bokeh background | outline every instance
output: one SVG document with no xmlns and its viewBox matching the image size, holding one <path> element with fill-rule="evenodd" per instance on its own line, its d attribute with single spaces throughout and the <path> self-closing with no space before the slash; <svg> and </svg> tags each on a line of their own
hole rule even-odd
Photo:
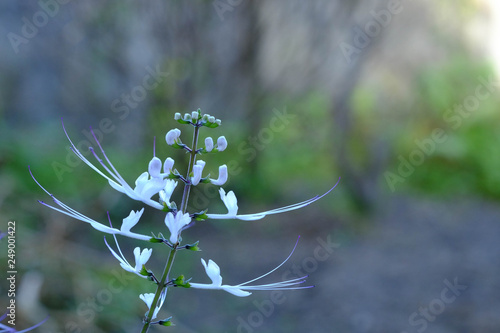
<svg viewBox="0 0 500 333">
<path fill-rule="evenodd" d="M 241 213 L 257 212 L 297 202 L 325 192 L 342 176 L 341 182 L 331 194 L 307 208 L 254 222 L 216 221 L 201 223 L 183 233 L 185 241 L 200 241 L 201 253 L 180 253 L 172 271 L 200 282 L 208 282 L 199 258 L 214 259 L 221 267 L 225 283 L 236 284 L 270 271 L 288 255 L 298 235 L 303 236 L 291 260 L 266 281 L 279 281 L 284 277 L 307 272 L 316 288 L 277 295 L 260 291 L 245 299 L 222 292 L 172 289 L 161 317 L 174 316 L 175 327 L 150 331 L 197 332 L 500 332 L 500 245 L 500 171 L 499 138 L 500 6 L 496 0 L 389 1 L 212 0 L 208 1 L 1 1 L 0 5 L 0 230 L 6 231 L 8 221 L 16 221 L 17 329 L 22 329 L 50 316 L 38 332 L 138 332 L 145 306 L 137 295 L 154 290 L 154 286 L 123 271 L 104 245 L 103 235 L 85 224 L 38 205 L 37 200 L 52 201 L 31 179 L 27 165 L 45 187 L 73 208 L 105 224 L 107 210 L 116 224 L 141 205 L 111 190 L 106 181 L 73 156 L 61 127 L 61 117 L 72 139 L 87 153 L 90 126 L 96 129 L 110 159 L 130 183 L 145 170 L 153 152 L 153 137 L 157 137 L 156 154 L 162 158 L 173 157 L 180 171 L 186 164 L 186 155 L 167 146 L 163 138 L 168 129 L 180 127 L 187 143 L 191 133 L 173 120 L 174 113 L 201 110 L 222 119 L 223 126 L 202 132 L 202 137 L 225 135 L 230 145 L 224 153 L 207 157 L 207 170 L 216 175 L 220 163 L 232 163 L 227 189 L 236 191 Z M 206 185 L 194 191 L 190 208 L 224 213 L 216 188 Z M 146 233 L 164 230 L 163 215 L 148 209 L 136 230 Z M 165 246 L 154 245 L 150 269 L 161 271 L 167 254 Z M 119 239 L 130 260 L 134 246 L 145 246 L 132 240 Z M 7 241 L 1 240 L 0 267 L 7 267 Z M 0 303 L 7 306 L 7 281 L 2 277 Z"/>
</svg>

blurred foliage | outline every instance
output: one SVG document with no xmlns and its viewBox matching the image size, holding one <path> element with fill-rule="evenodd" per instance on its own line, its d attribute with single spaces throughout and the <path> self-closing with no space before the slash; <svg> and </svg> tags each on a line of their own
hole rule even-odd
<svg viewBox="0 0 500 333">
<path fill-rule="evenodd" d="M 414 150 L 421 150 L 415 142 L 430 139 L 433 129 L 442 129 L 447 134 L 443 142 L 436 142 L 432 152 L 425 154 L 425 162 L 421 165 L 415 166 L 415 172 L 406 178 L 404 187 L 428 194 L 436 194 L 450 197 L 458 194 L 472 196 L 477 195 L 496 200 L 500 199 L 500 156 L 494 143 L 498 143 L 500 138 L 500 115 L 498 108 L 500 97 L 496 92 L 488 93 L 488 97 L 479 101 L 478 107 L 469 111 L 463 106 L 467 98 L 472 99 L 476 92 L 476 88 L 492 78 L 492 82 L 498 82 L 493 71 L 488 65 L 475 62 L 462 57 L 454 57 L 444 67 L 432 68 L 422 72 L 416 83 L 416 90 L 420 94 L 413 107 L 416 112 L 412 116 L 412 120 L 393 144 L 394 148 L 391 169 L 396 170 L 399 162 L 396 157 L 400 155 L 407 159 Z M 480 92 L 488 92 L 485 86 Z M 459 111 L 457 107 L 462 107 L 463 111 Z"/>
</svg>

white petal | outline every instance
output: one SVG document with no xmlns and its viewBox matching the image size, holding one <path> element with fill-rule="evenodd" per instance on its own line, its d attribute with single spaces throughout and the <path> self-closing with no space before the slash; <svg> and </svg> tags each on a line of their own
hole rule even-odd
<svg viewBox="0 0 500 333">
<path fill-rule="evenodd" d="M 142 294 L 139 296 L 141 300 L 143 300 L 146 304 L 149 310 L 151 307 L 152 303 L 154 299 L 155 294 L 153 293 L 144 293 L 146 294 Z"/>
<path fill-rule="evenodd" d="M 164 173 L 168 173 L 172 172 L 173 164 L 174 166 L 174 160 L 172 158 L 168 157 L 165 161 L 164 164 Z"/>
<path fill-rule="evenodd" d="M 150 258 L 152 253 L 152 249 L 143 249 L 141 253 L 139 246 L 134 249 L 135 262 L 136 260 L 135 272 L 139 273 L 142 270 L 142 266 L 145 265 Z"/>
<path fill-rule="evenodd" d="M 142 210 L 135 212 L 137 211 L 132 210 L 129 215 L 129 216 L 123 219 L 122 225 L 120 230 L 123 232 L 129 232 L 131 228 L 135 226 L 138 222 L 142 215 L 144 211 L 144 208 L 140 209 Z"/>
<path fill-rule="evenodd" d="M 161 169 L 162 164 L 160 159 L 157 157 L 153 157 L 151 161 L 149 162 L 148 171 L 151 176 L 152 177 L 156 177 L 154 178 L 160 177 Z"/>
<path fill-rule="evenodd" d="M 177 181 L 171 180 L 169 178 L 166 182 L 166 184 L 163 190 L 159 192 L 160 197 L 161 201 L 167 204 L 167 206 L 170 202 L 170 199 L 172 194 L 176 187 L 178 183 Z"/>
<path fill-rule="evenodd" d="M 246 297 L 252 294 L 251 292 L 248 292 L 237 288 L 233 286 L 221 286 L 221 289 L 236 296 L 241 297 Z"/>
<path fill-rule="evenodd" d="M 221 198 L 223 201 L 225 205 L 228 210 L 228 215 L 232 215 L 236 216 L 238 209 L 237 200 L 235 195 L 233 191 L 229 191 L 226 195 L 225 192 L 221 187 L 220 192 Z"/>
<path fill-rule="evenodd" d="M 206 273 L 212 281 L 212 284 L 217 286 L 221 286 L 222 282 L 222 278 L 220 274 L 220 269 L 218 265 L 213 261 L 210 259 L 208 264 L 208 266 L 202 258 L 202 263 L 205 267 Z"/>
</svg>

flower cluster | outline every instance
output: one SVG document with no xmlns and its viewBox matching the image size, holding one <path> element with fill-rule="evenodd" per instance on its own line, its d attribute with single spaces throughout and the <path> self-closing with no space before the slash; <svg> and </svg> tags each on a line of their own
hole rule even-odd
<svg viewBox="0 0 500 333">
<path fill-rule="evenodd" d="M 170 237 L 164 237 L 162 230 L 146 235 L 131 231 L 141 218 L 145 208 L 136 211 L 132 210 L 123 220 L 120 228 L 114 228 L 108 214 L 109 226 L 103 224 L 76 211 L 58 199 L 43 187 L 28 169 L 35 182 L 54 200 L 55 206 L 38 201 L 43 205 L 91 225 L 94 229 L 113 236 L 117 251 L 110 246 L 105 237 L 105 243 L 122 268 L 127 271 L 154 282 L 157 286 L 157 292 L 141 294 L 140 298 L 145 302 L 149 309 L 144 322 L 147 327 L 151 324 L 170 325 L 170 318 L 153 323 L 164 302 L 168 287 L 173 286 L 189 288 L 223 290 L 237 296 L 244 297 L 251 294 L 250 290 L 304 289 L 312 286 L 302 286 L 307 276 L 276 283 L 261 285 L 249 285 L 279 268 L 288 260 L 293 252 L 275 269 L 257 278 L 238 285 L 223 285 L 219 267 L 214 261 L 201 259 L 204 268 L 212 283 L 204 284 L 185 281 L 183 276 L 173 279 L 168 278 L 175 252 L 184 249 L 198 251 L 198 242 L 191 244 L 182 244 L 182 232 L 194 225 L 196 221 L 206 220 L 235 219 L 249 221 L 262 219 L 267 215 L 287 212 L 304 207 L 318 200 L 330 192 L 335 186 L 324 194 L 305 201 L 284 207 L 251 214 L 239 214 L 236 196 L 233 191 L 226 192 L 222 187 L 219 190 L 221 199 L 227 209 L 227 213 L 207 213 L 208 209 L 198 213 L 191 213 L 187 211 L 190 188 L 204 183 L 219 186 L 224 185 L 228 179 L 228 170 L 226 165 L 219 166 L 219 173 L 216 179 L 204 174 L 205 161 L 197 158 L 202 155 L 223 152 L 229 144 L 224 136 L 220 136 L 215 142 L 210 136 L 205 138 L 203 147 L 197 148 L 200 128 L 217 128 L 222 122 L 209 114 L 202 114 L 199 110 L 183 115 L 176 113 L 174 119 L 181 124 L 194 127 L 193 146 L 189 146 L 181 141 L 182 131 L 176 128 L 167 132 L 165 142 L 173 148 L 186 150 L 190 158 L 187 171 L 184 175 L 174 168 L 175 161 L 168 156 L 163 162 L 156 155 L 156 149 L 153 149 L 153 156 L 145 171 L 136 179 L 133 187 L 121 176 L 117 168 L 112 164 L 91 128 L 91 130 L 99 155 L 93 147 L 88 148 L 98 164 L 93 164 L 79 151 L 69 136 L 63 124 L 63 130 L 75 155 L 106 180 L 112 188 L 139 202 L 163 212 L 165 225 L 170 233 Z M 160 278 L 145 266 L 152 255 L 153 249 L 136 247 L 133 252 L 135 260 L 135 266 L 129 263 L 118 244 L 117 235 L 155 243 L 162 243 L 168 246 L 171 252 L 166 268 Z M 181 204 L 171 202 L 171 197 L 180 182 L 184 187 Z"/>
</svg>

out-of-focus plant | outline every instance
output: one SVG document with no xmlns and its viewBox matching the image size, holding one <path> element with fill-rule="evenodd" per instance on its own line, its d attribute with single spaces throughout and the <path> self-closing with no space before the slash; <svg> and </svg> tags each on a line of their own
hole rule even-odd
<svg viewBox="0 0 500 333">
<path fill-rule="evenodd" d="M 222 290 L 239 297 L 246 297 L 256 290 L 282 290 L 311 288 L 313 286 L 302 286 L 308 276 L 300 277 L 275 283 L 256 285 L 255 282 L 277 270 L 292 256 L 297 242 L 288 257 L 273 270 L 249 281 L 234 285 L 223 285 L 219 266 L 214 261 L 201 259 L 205 271 L 212 283 L 195 283 L 181 275 L 172 279 L 170 274 L 177 252 L 182 250 L 199 251 L 199 242 L 185 243 L 181 236 L 182 232 L 199 222 L 209 219 L 237 219 L 245 221 L 252 221 L 261 219 L 268 215 L 282 213 L 304 207 L 318 200 L 330 192 L 335 186 L 324 194 L 299 203 L 280 208 L 252 214 L 242 214 L 238 212 L 237 198 L 233 191 L 226 192 L 223 188 L 219 189 L 220 197 L 227 209 L 227 213 L 221 214 L 209 213 L 207 208 L 197 212 L 188 212 L 188 203 L 192 187 L 207 184 L 222 186 L 228 179 L 228 168 L 225 164 L 220 166 L 217 179 L 204 174 L 205 162 L 197 157 L 224 151 L 228 145 L 225 137 L 221 136 L 216 140 L 206 136 L 202 145 L 198 144 L 201 128 L 217 128 L 222 122 L 209 114 L 202 114 L 199 110 L 183 116 L 179 113 L 175 113 L 175 120 L 194 129 L 191 144 L 185 144 L 181 139 L 181 129 L 171 129 L 165 136 L 166 143 L 176 149 L 184 150 L 189 156 L 187 171 L 182 175 L 174 166 L 174 160 L 169 157 L 162 162 L 156 155 L 156 141 L 154 147 L 154 153 L 147 170 L 136 179 L 134 188 L 130 186 L 108 158 L 97 138 L 92 131 L 99 153 L 92 147 L 88 148 L 100 165 L 100 168 L 91 163 L 75 146 L 64 129 L 70 143 L 72 151 L 87 165 L 108 181 L 112 188 L 148 206 L 164 213 L 164 223 L 170 233 L 169 237 L 164 236 L 161 230 L 156 230 L 150 236 L 130 231 L 136 226 L 144 212 L 144 208 L 136 211 L 132 210 L 128 216 L 124 218 L 120 228 L 114 228 L 108 212 L 109 227 L 78 212 L 61 201 L 49 192 L 32 176 L 35 181 L 53 200 L 56 206 L 52 206 L 40 201 L 44 205 L 59 212 L 89 224 L 96 230 L 112 235 L 116 247 L 111 246 L 104 237 L 105 243 L 122 268 L 127 271 L 156 284 L 156 293 L 144 293 L 139 296 L 148 308 L 143 320 L 142 332 L 147 332 L 151 325 L 172 326 L 171 317 L 155 321 L 164 304 L 169 287 Z M 133 252 L 135 261 L 128 261 L 127 257 L 121 249 L 117 239 L 117 235 L 143 241 L 165 245 L 168 253 L 164 269 L 160 274 L 156 274 L 146 266 L 152 254 L 152 249 L 136 247 Z M 179 182 L 183 185 L 182 201 L 178 204 L 170 199 Z"/>
</svg>

